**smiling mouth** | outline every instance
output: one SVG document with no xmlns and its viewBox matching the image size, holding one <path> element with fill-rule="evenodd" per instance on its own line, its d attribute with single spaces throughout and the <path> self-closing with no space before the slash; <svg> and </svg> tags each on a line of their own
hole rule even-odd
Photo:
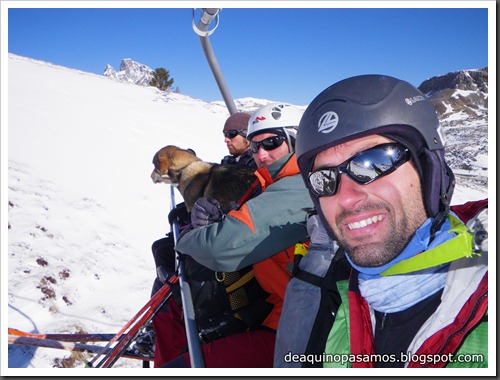
<svg viewBox="0 0 500 380">
<path fill-rule="evenodd" d="M 380 222 L 383 218 L 383 215 L 380 215 L 376 216 L 359 221 L 351 223 L 348 224 L 349 229 L 352 230 L 363 228 L 369 225 Z"/>
</svg>

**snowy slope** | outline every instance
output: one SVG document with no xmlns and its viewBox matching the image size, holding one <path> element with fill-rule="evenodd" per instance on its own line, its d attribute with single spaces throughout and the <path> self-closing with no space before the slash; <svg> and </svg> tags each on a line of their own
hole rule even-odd
<svg viewBox="0 0 500 380">
<path fill-rule="evenodd" d="M 161 92 L 153 88 L 113 81 L 108 78 L 9 54 L 8 123 L 8 196 L 2 191 L 2 207 L 8 205 L 8 244 L 2 243 L 2 281 L 2 335 L 7 326 L 33 332 L 53 333 L 78 331 L 115 333 L 135 314 L 149 298 L 152 281 L 155 275 L 150 247 L 153 241 L 163 236 L 167 230 L 166 217 L 170 208 L 169 187 L 164 185 L 154 185 L 149 177 L 153 168 L 151 161 L 154 153 L 163 146 L 171 144 L 194 149 L 203 160 L 218 162 L 227 152 L 220 130 L 229 113 L 222 102 L 210 103 L 184 95 Z M 49 368 L 62 365 L 60 360 L 71 356 L 65 351 L 10 346 L 8 353 L 9 368 Z M 487 189 L 476 187 L 470 189 L 466 180 L 458 182 L 455 203 L 487 197 Z M 238 101 L 239 108 L 250 110 L 269 101 L 260 99 L 246 98 Z M 114 367 L 139 367 L 141 362 L 122 359 Z M 81 360 L 72 365 L 83 368 Z"/>
<path fill-rule="evenodd" d="M 8 196 L 8 326 L 38 332 L 88 331 L 115 332 L 140 309 L 149 297 L 154 271 L 150 245 L 167 231 L 166 216 L 170 208 L 169 187 L 164 185 L 154 185 L 149 176 L 153 168 L 151 161 L 154 153 L 163 146 L 170 144 L 192 148 L 205 160 L 218 162 L 227 151 L 220 131 L 228 114 L 224 106 L 214 105 L 179 94 L 165 94 L 155 89 L 111 81 L 107 78 L 17 56 L 9 55 Z M 52 367 L 54 358 L 65 355 L 65 351 L 37 350 L 33 359 L 15 350 L 9 354 L 9 365 L 13 367 Z"/>
</svg>

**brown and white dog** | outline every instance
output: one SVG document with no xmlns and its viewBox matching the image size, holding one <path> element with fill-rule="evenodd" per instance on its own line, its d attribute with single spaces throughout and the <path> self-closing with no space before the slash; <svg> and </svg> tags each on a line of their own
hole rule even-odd
<svg viewBox="0 0 500 380">
<path fill-rule="evenodd" d="M 184 200 L 187 210 L 190 211 L 198 198 L 203 197 L 209 197 L 218 200 L 222 209 L 226 213 L 233 209 L 236 203 L 246 192 L 255 180 L 254 169 L 243 165 L 223 165 L 206 162 L 197 157 L 192 150 L 182 149 L 176 146 L 170 145 L 162 148 L 154 155 L 153 160 L 154 169 L 151 176 L 153 182 L 176 185 Z"/>
</svg>

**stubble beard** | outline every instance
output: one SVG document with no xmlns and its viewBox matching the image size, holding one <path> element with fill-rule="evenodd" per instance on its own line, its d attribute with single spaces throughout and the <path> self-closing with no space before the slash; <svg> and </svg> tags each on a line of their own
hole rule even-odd
<svg viewBox="0 0 500 380">
<path fill-rule="evenodd" d="M 407 245 L 413 236 L 414 230 L 411 233 L 408 218 L 400 218 L 403 220 L 397 221 L 388 206 L 381 206 L 386 211 L 386 219 L 390 218 L 386 236 L 379 238 L 377 242 L 372 242 L 372 236 L 357 237 L 348 241 L 342 232 L 345 227 L 342 221 L 346 215 L 354 215 L 362 211 L 381 209 L 380 205 L 369 205 L 353 212 L 344 212 L 336 218 L 334 230 L 331 228 L 329 223 L 328 228 L 333 235 L 337 237 L 339 244 L 343 246 L 352 262 L 356 265 L 362 267 L 378 267 L 386 264 L 391 261 L 399 255 Z"/>
</svg>

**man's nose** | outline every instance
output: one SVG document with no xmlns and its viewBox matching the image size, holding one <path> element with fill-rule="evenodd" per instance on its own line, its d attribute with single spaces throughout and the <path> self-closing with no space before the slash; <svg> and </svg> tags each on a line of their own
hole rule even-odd
<svg viewBox="0 0 500 380">
<path fill-rule="evenodd" d="M 340 180 L 337 191 L 336 195 L 338 199 L 340 205 L 347 209 L 354 207 L 357 203 L 366 199 L 367 195 L 366 189 L 366 185 L 361 185 L 352 180 L 348 175 L 344 174 L 340 174 L 339 178 Z"/>
</svg>

